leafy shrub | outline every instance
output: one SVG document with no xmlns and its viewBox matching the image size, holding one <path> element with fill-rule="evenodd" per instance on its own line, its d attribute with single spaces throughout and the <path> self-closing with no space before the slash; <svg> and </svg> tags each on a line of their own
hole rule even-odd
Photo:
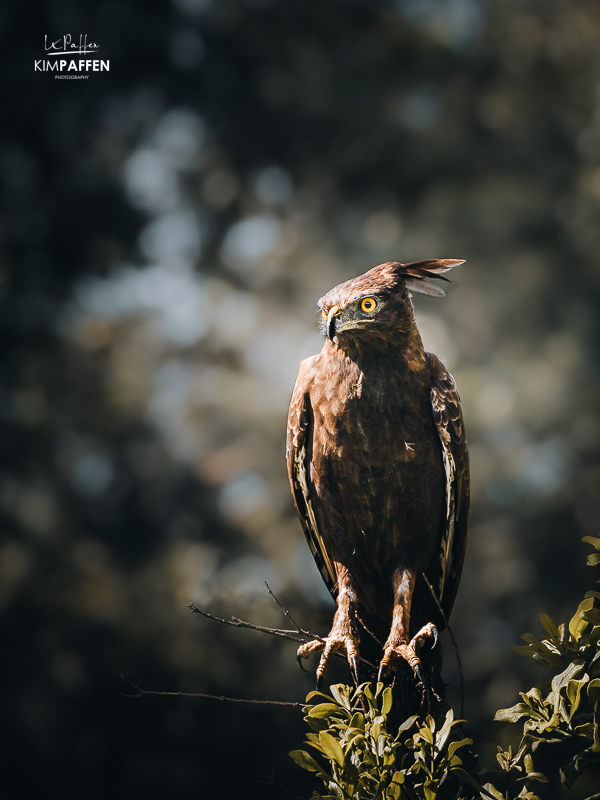
<svg viewBox="0 0 600 800">
<path fill-rule="evenodd" d="M 568 624 L 556 625 L 545 613 L 539 616 L 547 637 L 539 641 L 531 634 L 523 635 L 526 644 L 512 649 L 555 673 L 551 679 L 539 683 L 521 696 L 521 701 L 511 708 L 497 711 L 495 720 L 522 724 L 522 738 L 516 753 L 498 748 L 497 762 L 504 775 L 502 790 L 490 782 L 482 784 L 471 768 L 472 760 L 467 748 L 473 740 L 463 738 L 452 710 L 448 711 L 443 725 L 437 729 L 434 718 L 411 716 L 394 731 L 389 729 L 393 700 L 392 689 L 379 682 L 374 692 L 368 683 L 355 688 L 340 684 L 331 687 L 331 696 L 311 691 L 306 703 L 318 697 L 323 701 L 304 709 L 310 732 L 306 742 L 328 763 L 325 767 L 306 751 L 296 750 L 289 754 L 300 767 L 315 772 L 325 785 L 327 794 L 313 793 L 314 800 L 440 800 L 451 797 L 457 800 L 512 800 L 518 797 L 527 800 L 540 800 L 533 790 L 536 784 L 548 782 L 548 777 L 535 769 L 532 754 L 541 746 L 567 742 L 576 747 L 576 755 L 558 769 L 562 786 L 568 789 L 589 764 L 600 763 L 600 609 L 593 606 L 600 593 L 589 591 Z M 600 565 L 600 538 L 585 537 L 583 541 L 593 545 L 596 551 L 588 557 L 588 565 Z M 600 800 L 600 794 L 595 794 L 586 800 Z"/>
<path fill-rule="evenodd" d="M 431 800 L 437 796 L 437 790 L 450 771 L 462 765 L 457 750 L 473 742 L 469 738 L 450 742 L 452 728 L 456 723 L 450 710 L 442 727 L 436 731 L 435 721 L 429 716 L 420 723 L 415 715 L 405 720 L 394 735 L 387 730 L 388 715 L 393 705 L 392 689 L 379 682 L 374 694 L 369 685 L 364 684 L 355 690 L 341 684 L 331 687 L 332 697 L 314 691 L 308 695 L 307 702 L 318 695 L 327 700 L 306 710 L 306 720 L 313 732 L 308 735 L 308 743 L 329 761 L 329 769 L 323 767 L 305 751 L 295 750 L 290 755 L 301 767 L 316 772 L 328 787 L 328 795 L 313 795 L 328 800 L 369 800 L 374 797 L 395 800 L 406 797 L 401 787 L 411 775 L 411 784 L 421 792 L 419 796 Z"/>
</svg>

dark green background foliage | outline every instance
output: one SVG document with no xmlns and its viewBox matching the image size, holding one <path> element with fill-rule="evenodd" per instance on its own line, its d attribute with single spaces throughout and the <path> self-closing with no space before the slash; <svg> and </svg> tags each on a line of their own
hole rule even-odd
<svg viewBox="0 0 600 800">
<path fill-rule="evenodd" d="M 562 621 L 583 580 L 578 539 L 599 533 L 599 369 L 600 135 L 600 9 L 595 2 L 511 0 L 200 0 L 36 3 L 5 0 L 0 11 L 3 51 L 0 163 L 2 195 L 0 424 L 1 608 L 4 752 L 18 798 L 37 796 L 51 786 L 64 797 L 280 797 L 287 786 L 303 797 L 311 783 L 285 755 L 302 741 L 302 720 L 291 710 L 241 708 L 206 702 L 120 699 L 120 672 L 147 688 L 212 692 L 249 697 L 303 700 L 313 681 L 295 668 L 292 645 L 211 625 L 186 611 L 186 603 L 279 626 L 281 617 L 261 584 L 265 578 L 302 624 L 325 634 L 332 612 L 291 507 L 283 461 L 284 416 L 299 361 L 319 347 L 314 301 L 331 286 L 387 259 L 467 258 L 445 300 L 417 298 L 417 314 L 426 346 L 447 360 L 461 391 L 472 452 L 473 498 L 471 541 L 453 622 L 465 665 L 468 729 L 485 757 L 496 753 L 492 715 L 538 678 L 509 649 L 523 629 L 539 633 L 538 609 Z M 74 82 L 33 71 L 45 40 L 87 33 L 111 70 Z M 449 655 L 445 673 L 456 706 L 457 671 Z M 345 683 L 348 673 L 336 666 L 331 680 Z"/>
</svg>

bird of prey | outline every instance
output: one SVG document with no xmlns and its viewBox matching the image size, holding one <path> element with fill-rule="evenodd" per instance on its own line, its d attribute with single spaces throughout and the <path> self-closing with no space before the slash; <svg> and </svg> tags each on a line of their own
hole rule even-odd
<svg viewBox="0 0 600 800">
<path fill-rule="evenodd" d="M 443 297 L 441 286 L 430 282 L 464 261 L 433 259 L 409 263 L 387 262 L 333 288 L 319 300 L 326 340 L 320 353 L 301 362 L 288 416 L 287 463 L 292 494 L 308 544 L 323 579 L 338 606 L 328 637 L 303 644 L 298 651 L 298 664 L 314 650 L 323 649 L 317 672 L 317 687 L 321 684 L 334 650 L 344 650 L 355 680 L 359 681 L 359 643 L 365 633 L 379 642 L 379 679 L 406 660 L 421 683 L 424 679 L 418 649 L 428 637 L 435 642 L 451 611 L 459 583 L 466 544 L 469 503 L 469 461 L 459 397 L 453 377 L 435 355 L 425 352 L 415 320 L 410 291 Z"/>
</svg>

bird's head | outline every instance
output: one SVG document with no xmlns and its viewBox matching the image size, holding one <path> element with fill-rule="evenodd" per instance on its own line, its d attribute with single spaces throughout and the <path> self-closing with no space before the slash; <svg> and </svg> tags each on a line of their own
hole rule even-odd
<svg viewBox="0 0 600 800">
<path fill-rule="evenodd" d="M 414 314 L 409 292 L 418 292 L 435 296 L 445 296 L 445 291 L 430 280 L 437 278 L 448 281 L 441 274 L 460 264 L 465 260 L 445 260 L 431 259 L 407 264 L 388 262 L 375 267 L 362 275 L 338 285 L 321 298 L 318 303 L 323 320 L 324 333 L 331 342 L 337 337 L 343 340 L 357 340 L 376 333 L 382 336 L 388 336 L 394 332 L 411 330 L 414 325 Z"/>
</svg>

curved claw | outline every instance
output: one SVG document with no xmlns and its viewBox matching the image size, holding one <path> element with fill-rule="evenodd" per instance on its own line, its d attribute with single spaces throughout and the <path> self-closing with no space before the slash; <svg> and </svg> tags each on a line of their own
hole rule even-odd
<svg viewBox="0 0 600 800">
<path fill-rule="evenodd" d="M 298 666 L 303 672 L 307 672 L 302 663 L 303 659 L 303 657 L 298 653 L 297 652 L 296 657 L 296 658 Z"/>
<path fill-rule="evenodd" d="M 425 687 L 427 686 L 421 664 L 419 661 L 412 665 L 413 669 L 416 674 L 418 678 L 420 683 Z"/>
<path fill-rule="evenodd" d="M 382 662 L 379 667 L 377 678 L 377 682 L 381 682 L 384 674 L 385 668 L 387 665 Z"/>
<path fill-rule="evenodd" d="M 324 676 L 320 674 L 317 674 L 316 685 L 316 691 L 321 691 L 323 683 L 323 678 Z"/>
<path fill-rule="evenodd" d="M 433 626 L 432 632 L 433 636 L 433 643 L 431 646 L 432 650 L 436 646 L 439 638 L 437 627 Z"/>
</svg>

